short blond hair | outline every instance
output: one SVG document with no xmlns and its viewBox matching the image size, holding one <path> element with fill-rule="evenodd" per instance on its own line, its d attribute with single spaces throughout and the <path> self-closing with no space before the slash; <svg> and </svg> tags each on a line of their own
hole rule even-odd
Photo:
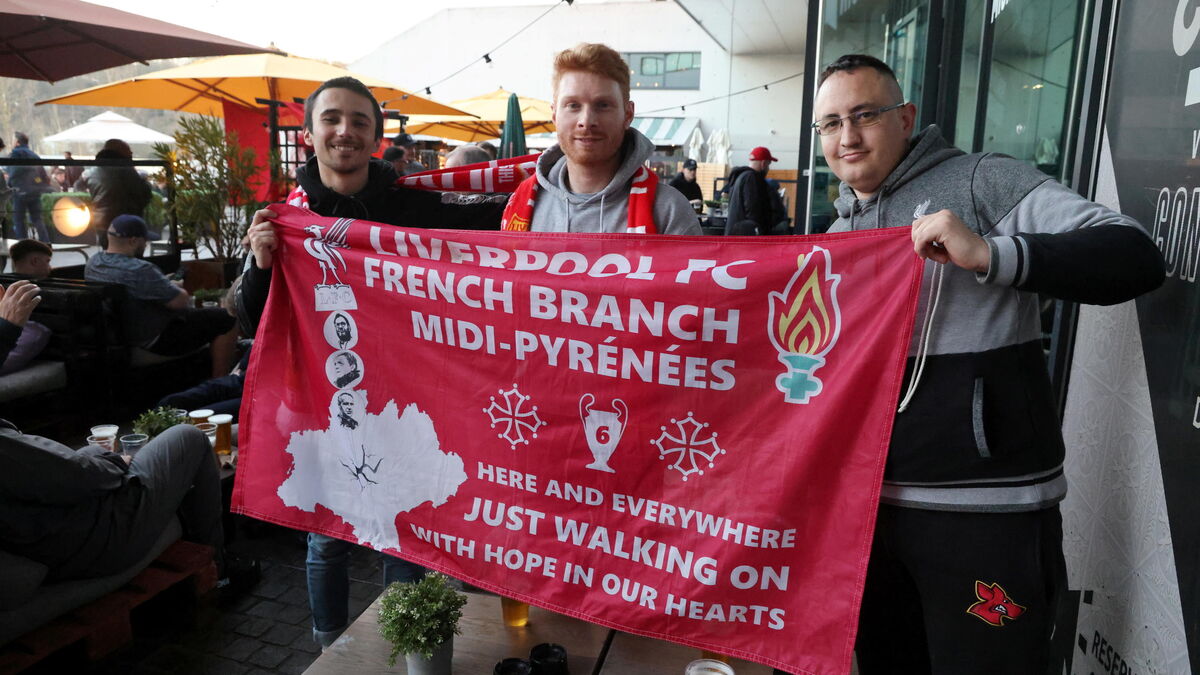
<svg viewBox="0 0 1200 675">
<path fill-rule="evenodd" d="M 618 83 L 624 102 L 630 99 L 630 70 L 628 65 L 621 57 L 619 53 L 608 46 L 600 43 L 582 43 L 572 48 L 561 51 L 556 55 L 553 68 L 552 87 L 555 104 L 557 100 L 557 90 L 559 82 L 564 73 L 572 71 L 580 71 L 592 73 L 614 80 Z"/>
</svg>

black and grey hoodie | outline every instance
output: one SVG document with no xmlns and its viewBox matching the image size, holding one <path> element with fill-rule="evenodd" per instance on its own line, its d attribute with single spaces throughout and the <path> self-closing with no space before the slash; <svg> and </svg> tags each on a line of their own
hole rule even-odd
<svg viewBox="0 0 1200 675">
<path fill-rule="evenodd" d="M 1088 304 L 1116 304 L 1158 287 L 1165 276 L 1161 254 L 1135 220 L 1089 201 L 1025 163 L 999 154 L 966 154 L 948 144 L 933 125 L 914 137 L 909 153 L 870 199 L 860 200 L 844 182 L 836 206 L 839 215 L 830 232 L 911 226 L 914 218 L 948 208 L 988 243 L 992 257 L 986 275 L 927 261 L 906 376 L 907 383 L 923 351 L 927 356 L 914 394 L 895 420 L 881 499 L 885 503 L 918 508 L 963 511 L 1027 511 L 1048 507 L 1065 497 L 1066 483 L 1062 470 L 1064 447 L 1041 345 L 1038 293 Z M 936 298 L 935 313 L 922 330 L 931 298 Z"/>
<path fill-rule="evenodd" d="M 589 194 L 572 192 L 568 187 L 565 154 L 557 143 L 538 156 L 536 171 L 538 188 L 530 230 L 537 232 L 554 232 L 623 233 L 627 232 L 627 210 L 630 186 L 635 174 L 654 151 L 654 144 L 636 129 L 628 129 L 621 148 L 621 164 L 610 183 L 600 192 Z M 686 198 L 676 189 L 661 182 L 657 187 L 653 212 L 654 222 L 660 234 L 700 235 L 702 231 L 694 210 Z"/>
</svg>

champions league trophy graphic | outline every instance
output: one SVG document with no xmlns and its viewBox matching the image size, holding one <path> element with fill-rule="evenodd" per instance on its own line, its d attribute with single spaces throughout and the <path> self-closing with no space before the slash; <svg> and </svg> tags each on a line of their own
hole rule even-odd
<svg viewBox="0 0 1200 675">
<path fill-rule="evenodd" d="M 345 261 L 338 248 L 348 248 L 346 238 L 352 219 L 338 219 L 323 232 L 320 226 L 312 225 L 304 227 L 304 231 L 312 236 L 303 242 L 305 251 L 316 259 L 322 272 L 322 281 L 314 286 L 317 311 L 346 310 L 358 309 L 352 288 L 342 282 L 338 274 L 338 266 L 344 271 L 348 268 Z M 328 283 L 331 276 L 334 283 Z"/>
<path fill-rule="evenodd" d="M 806 404 L 822 391 L 822 382 L 812 373 L 825 364 L 825 357 L 836 342 L 841 328 L 840 313 L 836 297 L 840 276 L 830 273 L 831 262 L 829 252 L 815 245 L 810 253 L 799 255 L 797 261 L 798 269 L 782 293 L 775 292 L 769 293 L 770 307 L 768 334 L 773 344 L 779 352 L 779 359 L 789 369 L 775 379 L 777 388 L 784 393 L 786 402 Z"/>
<path fill-rule="evenodd" d="M 589 448 L 594 458 L 594 462 L 587 465 L 587 468 L 608 472 L 616 472 L 607 463 L 620 440 L 628 420 L 628 410 L 622 399 L 613 399 L 613 411 L 596 410 L 591 408 L 596 399 L 591 393 L 585 393 L 580 400 L 580 414 Z"/>
</svg>

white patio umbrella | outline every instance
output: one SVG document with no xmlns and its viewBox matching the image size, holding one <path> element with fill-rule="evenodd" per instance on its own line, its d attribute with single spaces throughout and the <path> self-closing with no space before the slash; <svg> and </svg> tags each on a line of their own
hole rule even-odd
<svg viewBox="0 0 1200 675">
<path fill-rule="evenodd" d="M 725 164 L 730 164 L 731 140 L 727 130 L 723 128 L 713 131 L 708 140 L 708 152 L 707 159 L 708 163 Z"/>
<path fill-rule="evenodd" d="M 70 128 L 42 139 L 43 142 L 58 143 L 102 143 L 109 139 L 117 138 L 132 144 L 175 143 L 172 137 L 140 125 L 125 117 L 111 111 L 107 111 L 89 119 L 86 123 Z"/>
<path fill-rule="evenodd" d="M 703 133 L 698 125 L 692 132 L 686 144 L 686 156 L 690 159 L 696 160 L 698 162 L 702 160 L 702 147 L 704 143 Z"/>
</svg>

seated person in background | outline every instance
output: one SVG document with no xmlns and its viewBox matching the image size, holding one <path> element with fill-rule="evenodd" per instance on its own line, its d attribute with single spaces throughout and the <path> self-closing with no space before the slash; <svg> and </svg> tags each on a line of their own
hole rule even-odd
<svg viewBox="0 0 1200 675">
<path fill-rule="evenodd" d="M 216 414 L 231 414 L 234 422 L 238 421 L 243 389 L 251 351 L 247 349 L 234 369 L 227 375 L 213 378 L 186 390 L 169 395 L 160 400 L 157 406 L 185 410 L 210 409 Z"/>
<path fill-rule="evenodd" d="M 122 319 L 127 342 L 156 354 L 174 356 L 186 354 L 211 342 L 213 376 L 220 376 L 228 373 L 232 365 L 236 335 L 235 318 L 223 308 L 194 308 L 191 296 L 165 276 L 154 264 L 141 259 L 147 240 L 147 228 L 141 217 L 127 214 L 116 217 L 109 226 L 107 251 L 93 255 L 85 268 L 85 280 L 121 284 L 127 288 L 130 299 L 125 303 Z"/>
<path fill-rule="evenodd" d="M 491 156 L 484 150 L 478 146 L 473 144 L 467 144 L 458 147 L 451 151 L 447 157 L 444 168 L 453 168 L 466 165 L 492 161 Z"/>
<path fill-rule="evenodd" d="M 159 435 L 131 460 L 93 445 L 77 451 L 50 439 L 23 434 L 5 420 L 0 420 L 0 463 L 7 469 L 0 473 L 0 548 L 49 566 L 50 581 L 104 577 L 127 569 L 146 555 L 167 526 L 173 514 L 178 513 L 184 529 L 184 539 L 214 547 L 218 576 L 225 580 L 229 574 L 224 553 L 219 475 L 207 437 L 192 425 L 178 425 Z"/>
<path fill-rule="evenodd" d="M 35 279 L 48 278 L 52 272 L 50 262 L 53 252 L 50 245 L 36 240 L 28 239 L 23 239 L 12 245 L 9 249 L 9 256 L 12 262 L 12 273 Z"/>
<path fill-rule="evenodd" d="M 89 192 L 92 196 L 91 212 L 92 217 L 91 226 L 96 233 L 100 247 L 108 247 L 105 234 L 110 222 L 119 215 L 126 214 L 142 216 L 151 196 L 151 188 L 131 164 L 127 166 L 103 166 L 91 167 L 85 171 L 75 186 L 76 190 Z M 96 159 L 132 161 L 132 151 L 127 143 L 119 139 L 110 139 L 96 155 Z"/>
<path fill-rule="evenodd" d="M 696 207 L 695 202 L 704 200 L 701 188 L 697 182 L 696 176 L 698 165 L 695 159 L 688 159 L 683 162 L 681 171 L 669 181 L 669 185 L 676 189 Z"/>
<path fill-rule="evenodd" d="M 234 422 L 238 421 L 242 395 L 251 349 L 247 347 L 237 365 L 228 375 L 213 378 L 186 390 L 165 396 L 157 406 L 186 410 L 211 409 L 216 414 L 229 414 L 233 416 Z M 233 316 L 236 311 L 235 304 L 236 293 L 241 281 L 240 275 L 227 292 L 222 301 L 222 306 Z"/>
<path fill-rule="evenodd" d="M 400 146 L 390 146 L 384 150 L 381 157 L 385 161 L 391 163 L 398 176 L 404 176 L 407 166 L 406 151 L 404 147 Z"/>
</svg>

